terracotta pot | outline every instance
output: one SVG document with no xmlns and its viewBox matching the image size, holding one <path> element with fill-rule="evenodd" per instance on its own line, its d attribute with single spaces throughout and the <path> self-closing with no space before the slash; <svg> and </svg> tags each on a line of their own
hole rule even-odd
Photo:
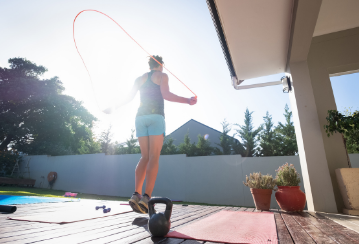
<svg viewBox="0 0 359 244">
<path fill-rule="evenodd" d="M 276 200 L 281 209 L 285 211 L 303 211 L 304 207 L 305 207 L 306 199 L 305 193 L 300 190 L 300 186 L 278 186 L 278 190 L 275 194 Z"/>
<path fill-rule="evenodd" d="M 252 194 L 255 205 L 257 210 L 264 210 L 268 211 L 270 207 L 270 203 L 271 199 L 272 189 L 256 189 L 252 188 L 250 189 Z"/>
</svg>

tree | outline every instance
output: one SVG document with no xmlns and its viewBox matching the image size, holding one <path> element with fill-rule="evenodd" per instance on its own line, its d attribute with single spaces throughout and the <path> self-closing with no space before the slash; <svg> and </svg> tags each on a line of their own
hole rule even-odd
<svg viewBox="0 0 359 244">
<path fill-rule="evenodd" d="M 102 152 L 101 143 L 95 140 L 96 139 L 92 137 L 87 140 L 81 140 L 80 142 L 81 146 L 78 150 L 79 154 L 93 154 L 100 153 Z"/>
<path fill-rule="evenodd" d="M 233 142 L 232 143 L 233 138 L 229 136 L 229 132 L 231 131 L 230 124 L 224 119 L 225 120 L 221 123 L 222 127 L 222 132 L 219 139 L 220 139 L 220 143 L 216 145 L 220 145 L 218 146 L 222 147 L 222 154 L 225 155 L 230 155 L 232 150 L 232 146 Z"/>
<path fill-rule="evenodd" d="M 279 142 L 275 145 L 278 149 L 278 151 L 277 155 L 280 156 L 287 156 L 294 155 L 298 154 L 298 150 L 296 138 L 295 129 L 293 123 L 294 122 L 291 122 L 292 113 L 289 109 L 287 103 L 285 106 L 285 112 L 284 114 L 286 121 L 285 125 L 280 122 L 279 121 L 278 125 L 275 130 L 278 141 Z"/>
<path fill-rule="evenodd" d="M 141 153 L 140 147 L 137 144 L 137 142 L 138 140 L 134 138 L 134 134 L 135 130 L 133 129 L 132 128 L 130 138 L 126 140 L 126 143 L 125 143 L 127 147 L 124 147 L 124 145 L 120 145 L 115 151 L 115 154 L 137 154 Z"/>
<path fill-rule="evenodd" d="M 329 110 L 326 119 L 328 124 L 324 126 L 328 137 L 334 133 L 338 132 L 342 135 L 344 146 L 346 150 L 348 166 L 351 168 L 351 164 L 347 148 L 347 139 L 349 138 L 352 145 L 359 145 L 359 138 L 358 134 L 359 128 L 359 112 L 355 112 L 347 116 L 342 114 L 335 110 Z"/>
<path fill-rule="evenodd" d="M 347 152 L 350 153 L 359 153 L 359 128 L 355 129 L 354 127 L 353 130 L 347 130 L 347 133 L 344 133 L 344 136 L 346 143 Z M 355 116 L 358 116 L 359 112 L 359 111 L 351 112 L 350 109 L 347 109 L 344 113 L 346 117 L 350 117 L 355 118 Z"/>
<path fill-rule="evenodd" d="M 103 153 L 107 154 L 105 155 L 114 154 L 114 148 L 112 144 L 111 143 L 113 135 L 111 132 L 112 128 L 112 125 L 110 125 L 107 130 L 106 130 L 101 133 L 99 141 L 100 141 L 101 149 L 102 153 Z"/>
<path fill-rule="evenodd" d="M 236 136 L 234 134 L 231 140 L 231 147 L 233 150 L 233 154 L 236 154 L 245 155 L 245 149 L 243 145 L 238 141 L 240 140 L 236 140 L 234 137 Z"/>
<path fill-rule="evenodd" d="M 278 152 L 277 151 L 277 145 L 278 141 L 276 139 L 276 134 L 273 128 L 274 126 L 271 114 L 270 116 L 268 110 L 265 117 L 263 117 L 264 122 L 263 126 L 262 124 L 263 129 L 259 134 L 258 138 L 259 140 L 259 146 L 257 150 L 256 156 L 276 156 Z"/>
<path fill-rule="evenodd" d="M 173 143 L 174 142 L 173 138 L 169 137 L 170 138 L 166 138 L 163 144 L 161 152 L 161 155 L 172 155 L 180 153 L 178 151 L 178 149 L 175 144 L 174 146 Z"/>
<path fill-rule="evenodd" d="M 193 142 L 192 144 L 189 137 L 189 133 L 187 133 L 184 138 L 184 142 L 182 143 L 178 146 L 178 149 L 181 154 L 186 154 L 188 156 L 195 156 L 196 152 L 196 146 Z"/>
<path fill-rule="evenodd" d="M 203 136 L 199 134 L 198 137 L 198 141 L 196 146 L 195 155 L 196 156 L 208 156 L 214 153 L 214 148 L 210 146 L 211 144 L 209 139 L 205 139 L 204 136 Z"/>
<path fill-rule="evenodd" d="M 17 160 L 19 164 L 23 161 L 22 156 L 20 156 L 18 152 L 12 151 L 0 151 L 0 176 L 6 176 L 11 174 L 14 167 Z"/>
<path fill-rule="evenodd" d="M 6 151 L 12 148 L 30 154 L 44 154 L 53 155 L 78 154 L 83 148 L 87 141 L 92 140 L 92 122 L 97 119 L 85 109 L 80 102 L 76 101 L 73 97 L 62 94 L 64 90 L 62 83 L 56 76 L 50 79 L 42 79 L 38 78 L 48 70 L 45 67 L 37 65 L 23 58 L 9 59 L 10 69 L 0 67 L 0 151 Z"/>
<path fill-rule="evenodd" d="M 255 151 L 257 144 L 257 136 L 262 129 L 262 127 L 261 126 L 256 129 L 254 129 L 252 119 L 252 113 L 254 112 L 249 112 L 248 107 L 245 112 L 245 114 L 244 125 L 242 126 L 238 124 L 235 125 L 239 127 L 240 128 L 236 130 L 242 141 L 243 147 L 244 145 L 244 151 L 242 154 L 243 157 L 252 157 L 255 155 Z"/>
</svg>

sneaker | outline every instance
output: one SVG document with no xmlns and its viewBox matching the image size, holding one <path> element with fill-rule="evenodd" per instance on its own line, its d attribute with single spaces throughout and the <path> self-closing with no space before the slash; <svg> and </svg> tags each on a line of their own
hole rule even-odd
<svg viewBox="0 0 359 244">
<path fill-rule="evenodd" d="M 139 203 L 141 199 L 141 195 L 137 193 L 133 193 L 133 194 L 130 200 L 129 199 L 129 204 L 132 208 L 134 212 L 139 213 L 145 213 L 147 212 L 143 212 L 140 206 L 139 207 Z"/>
<path fill-rule="evenodd" d="M 148 203 L 151 198 L 146 194 L 144 195 L 143 195 L 141 199 L 138 204 L 139 204 L 140 207 L 142 212 L 147 213 L 148 213 Z"/>
</svg>

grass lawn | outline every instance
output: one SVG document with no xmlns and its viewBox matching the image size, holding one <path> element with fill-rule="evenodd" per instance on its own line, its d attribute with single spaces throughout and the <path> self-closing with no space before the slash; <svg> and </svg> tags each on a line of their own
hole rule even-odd
<svg viewBox="0 0 359 244">
<path fill-rule="evenodd" d="M 24 187 L 10 186 L 0 186 L 0 195 L 5 195 L 28 196 L 51 197 L 55 197 L 64 198 L 65 191 L 39 188 Z M 87 199 L 101 200 L 122 201 L 128 201 L 130 197 L 122 197 L 110 196 L 90 194 L 79 193 L 76 198 Z M 199 205 L 214 206 L 230 206 L 228 205 L 220 205 L 203 203 L 185 202 L 172 202 L 175 204 Z M 236 207 L 240 207 L 238 206 L 233 206 Z"/>
</svg>

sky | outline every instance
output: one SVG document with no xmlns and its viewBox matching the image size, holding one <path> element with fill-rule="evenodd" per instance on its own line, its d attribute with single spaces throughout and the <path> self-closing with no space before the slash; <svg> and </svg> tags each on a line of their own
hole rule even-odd
<svg viewBox="0 0 359 244">
<path fill-rule="evenodd" d="M 240 91 L 233 89 L 227 65 L 205 0 L 131 0 L 73 1 L 65 0 L 59 1 L 31 0 L 0 0 L 0 67 L 8 67 L 8 58 L 22 57 L 45 67 L 49 70 L 42 78 L 58 76 L 65 86 L 65 94 L 73 96 L 98 118 L 94 132 L 98 134 L 112 125 L 113 141 L 123 142 L 131 135 L 139 102 L 139 94 L 129 103 L 110 116 L 100 111 L 127 94 L 136 78 L 148 71 L 148 55 L 114 23 L 103 15 L 93 12 L 84 12 L 76 20 L 75 35 L 78 48 L 91 75 L 90 79 L 74 45 L 72 34 L 74 17 L 81 11 L 87 9 L 95 9 L 108 15 L 118 22 L 137 42 L 152 54 L 162 56 L 166 67 L 189 87 L 198 97 L 198 103 L 194 106 L 165 102 L 166 134 L 170 133 L 192 118 L 221 132 L 221 122 L 225 119 L 231 124 L 243 124 L 245 109 L 253 110 L 253 121 L 255 126 L 261 125 L 267 110 L 272 116 L 275 124 L 285 121 L 283 114 L 285 105 L 290 105 L 288 94 L 283 93 L 281 85 Z M 359 89 L 359 73 L 331 78 L 333 90 L 339 111 L 349 107 L 359 109 L 359 98 L 355 94 Z M 171 92 L 184 97 L 190 97 L 194 95 L 169 73 L 169 83 Z M 280 80 L 284 74 L 276 74 L 270 76 L 244 81 L 249 84 Z M 237 126 L 232 125 L 232 135 Z"/>
</svg>

